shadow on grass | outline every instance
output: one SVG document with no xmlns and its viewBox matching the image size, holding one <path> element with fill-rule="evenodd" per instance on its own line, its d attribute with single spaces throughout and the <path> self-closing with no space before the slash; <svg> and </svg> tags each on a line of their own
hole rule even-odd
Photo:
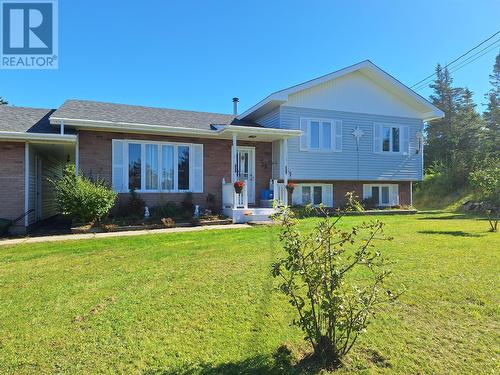
<svg viewBox="0 0 500 375">
<path fill-rule="evenodd" d="M 473 217 L 463 214 L 451 214 L 451 215 L 435 217 L 429 216 L 418 218 L 418 220 L 445 220 L 462 219 L 471 218 Z M 430 213 L 424 213 L 427 214 L 432 214 Z"/>
<path fill-rule="evenodd" d="M 271 375 L 276 374 L 298 374 L 298 371 L 291 367 L 285 369 L 276 367 L 269 358 L 261 355 L 260 355 L 240 361 L 227 363 L 218 365 L 208 364 L 201 364 L 168 370 L 164 371 L 160 370 L 150 370 L 143 373 L 145 375 L 215 375 L 244 374 L 248 375 L 253 374 Z"/>
<path fill-rule="evenodd" d="M 434 234 L 441 235 L 447 235 L 461 237 L 481 237 L 481 235 L 477 234 L 470 233 L 462 231 L 447 231 L 429 230 L 425 230 L 423 231 L 418 231 L 417 233 L 425 234 L 429 234 L 436 235 Z"/>
<path fill-rule="evenodd" d="M 237 362 L 226 363 L 218 365 L 206 364 L 200 364 L 195 366 L 173 369 L 164 371 L 160 370 L 150 370 L 143 373 L 143 375 L 233 375 L 237 374 L 246 375 L 275 375 L 279 374 L 288 375 L 300 375 L 316 374 L 321 372 L 322 368 L 314 359 L 308 357 L 303 359 L 301 362 L 294 366 L 280 367 L 275 366 L 268 357 L 261 356 L 257 356 Z"/>
</svg>

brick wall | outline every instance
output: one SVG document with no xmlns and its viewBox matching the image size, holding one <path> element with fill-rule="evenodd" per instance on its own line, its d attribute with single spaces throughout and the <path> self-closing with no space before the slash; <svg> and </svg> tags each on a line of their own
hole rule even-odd
<svg viewBox="0 0 500 375">
<path fill-rule="evenodd" d="M 14 219 L 20 216 L 24 211 L 24 178 L 25 144 L 21 142 L 4 142 L 0 141 L 0 218 Z M 20 220 L 15 226 L 11 228 L 11 232 L 19 233 L 24 231 L 24 220 Z"/>
<path fill-rule="evenodd" d="M 204 144 L 204 184 L 203 193 L 193 193 L 195 204 L 205 205 L 208 192 L 214 194 L 217 200 L 217 205 L 221 207 L 221 198 L 222 192 L 221 188 L 222 178 L 231 179 L 231 140 L 209 139 L 197 138 L 120 133 L 85 131 L 79 131 L 79 162 L 80 170 L 89 175 L 105 179 L 111 186 L 112 166 L 112 139 L 129 139 L 174 142 L 182 142 Z M 239 146 L 255 146 L 256 176 L 256 204 L 259 204 L 258 199 L 261 190 L 269 188 L 269 181 L 271 177 L 272 159 L 272 146 L 270 142 L 258 142 L 238 141 Z M 139 195 L 145 200 L 147 205 L 153 206 L 170 201 L 180 202 L 184 197 L 185 193 L 143 193 Z M 125 197 L 129 194 L 119 194 Z"/>
<path fill-rule="evenodd" d="M 354 191 L 357 196 L 362 200 L 363 194 L 363 184 L 374 184 L 378 183 L 381 184 L 388 183 L 386 184 L 398 183 L 399 187 L 399 199 L 400 205 L 410 205 L 410 182 L 376 181 L 321 181 L 321 183 L 333 183 L 334 199 L 334 203 L 335 207 L 343 206 L 346 202 L 345 195 L 347 192 Z M 298 183 L 306 181 L 292 181 Z"/>
</svg>

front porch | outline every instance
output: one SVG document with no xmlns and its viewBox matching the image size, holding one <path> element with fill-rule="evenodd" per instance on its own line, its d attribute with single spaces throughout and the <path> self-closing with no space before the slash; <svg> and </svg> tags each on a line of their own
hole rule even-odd
<svg viewBox="0 0 500 375">
<path fill-rule="evenodd" d="M 262 199 L 261 207 L 257 207 L 248 203 L 248 181 L 244 180 L 244 186 L 241 192 L 237 193 L 234 187 L 234 183 L 222 181 L 222 210 L 223 214 L 231 218 L 234 223 L 243 223 L 268 221 L 271 219 L 271 215 L 275 213 L 275 205 L 288 205 L 288 196 L 286 188 L 286 183 L 271 179 L 268 191 L 271 192 L 268 199 Z"/>
<path fill-rule="evenodd" d="M 243 223 L 269 221 L 271 216 L 275 211 L 273 207 L 288 204 L 288 196 L 286 188 L 289 176 L 287 151 L 289 134 L 284 135 L 282 130 L 275 129 L 268 140 L 279 144 L 279 153 L 272 155 L 272 165 L 279 165 L 270 180 L 267 188 L 256 191 L 256 162 L 265 162 L 259 159 L 260 155 L 256 155 L 255 148 L 251 147 L 238 145 L 238 137 L 243 141 L 253 136 L 240 130 L 232 134 L 231 160 L 231 181 L 222 180 L 222 213 L 233 220 L 233 223 Z M 237 192 L 234 185 L 237 181 L 243 182 L 243 187 L 240 192 Z M 249 129 L 248 133 L 255 130 Z"/>
</svg>

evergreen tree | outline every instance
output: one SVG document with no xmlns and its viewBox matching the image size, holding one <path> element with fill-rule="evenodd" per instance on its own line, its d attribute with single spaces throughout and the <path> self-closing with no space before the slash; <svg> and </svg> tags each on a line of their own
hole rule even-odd
<svg viewBox="0 0 500 375">
<path fill-rule="evenodd" d="M 466 88 L 452 87 L 453 80 L 447 68 L 443 68 L 438 64 L 436 68 L 436 79 L 431 85 L 434 91 L 430 98 L 433 104 L 445 112 L 444 118 L 429 122 L 426 127 L 427 141 L 425 156 L 425 162 L 426 168 L 438 162 L 456 185 L 462 185 L 467 182 L 468 175 L 473 168 L 475 159 L 477 159 L 480 148 L 480 139 L 482 130 L 482 121 L 480 116 L 477 112 L 472 97 L 472 92 Z"/>
<path fill-rule="evenodd" d="M 1 96 L 0 99 L 0 105 L 4 105 L 8 104 L 7 100 L 6 102 Z"/>
<path fill-rule="evenodd" d="M 491 156 L 498 158 L 500 157 L 500 54 L 498 54 L 494 65 L 493 72 L 490 76 L 490 82 L 493 87 L 485 96 L 488 99 L 487 108 L 483 115 L 485 122 L 485 139 L 487 148 Z"/>
</svg>

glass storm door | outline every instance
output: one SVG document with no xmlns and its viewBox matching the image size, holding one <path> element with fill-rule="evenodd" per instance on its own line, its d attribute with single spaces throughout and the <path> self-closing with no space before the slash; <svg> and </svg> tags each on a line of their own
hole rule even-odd
<svg viewBox="0 0 500 375">
<path fill-rule="evenodd" d="M 248 202 L 254 204 L 255 202 L 255 150 L 252 148 L 237 147 L 237 179 L 243 181 L 247 181 Z"/>
</svg>

